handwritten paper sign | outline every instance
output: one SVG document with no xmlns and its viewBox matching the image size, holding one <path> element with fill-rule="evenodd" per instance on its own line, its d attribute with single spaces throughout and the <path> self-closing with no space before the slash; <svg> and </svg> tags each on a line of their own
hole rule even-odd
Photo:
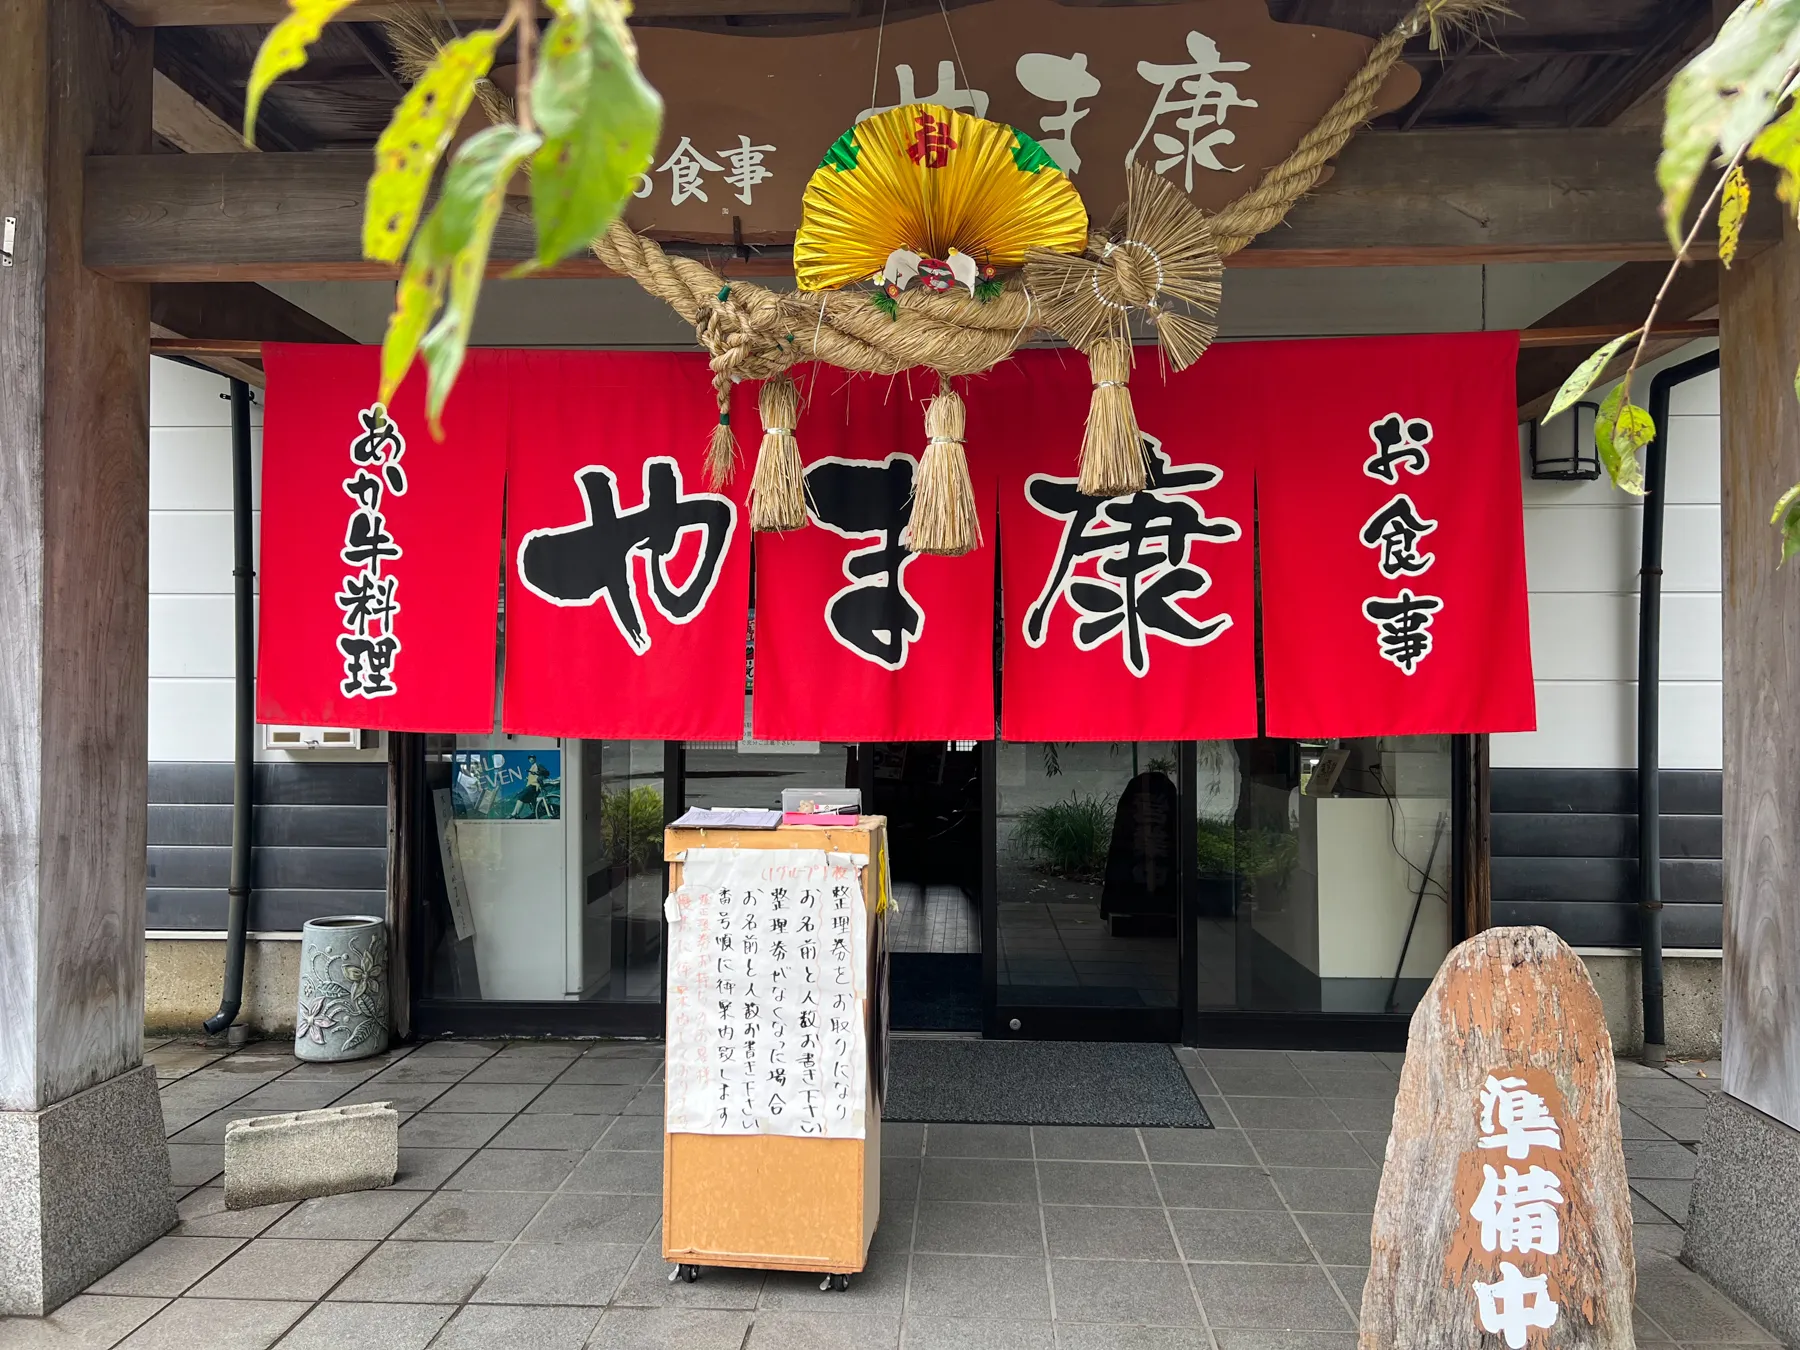
<svg viewBox="0 0 1800 1350">
<path fill-rule="evenodd" d="M 1371 1236 L 1372 1263 L 1363 1298 L 1360 1347 L 1368 1350 L 1630 1350 L 1634 1281 L 1629 1194 L 1624 1169 L 1611 1045 L 1602 1008 L 1581 959 L 1549 929 L 1493 928 L 1452 951 L 1414 1014 Z"/>
<path fill-rule="evenodd" d="M 682 884 L 665 902 L 670 942 L 667 1010 L 667 1130 L 672 1133 L 761 1134 L 864 1138 L 868 1075 L 862 1000 L 867 997 L 867 920 L 860 875 L 866 857 L 806 849 L 688 849 L 683 862 Z"/>
</svg>

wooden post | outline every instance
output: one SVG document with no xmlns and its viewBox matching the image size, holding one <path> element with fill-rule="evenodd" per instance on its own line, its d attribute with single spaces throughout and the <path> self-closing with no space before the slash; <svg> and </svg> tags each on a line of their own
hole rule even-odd
<svg viewBox="0 0 1800 1350">
<path fill-rule="evenodd" d="M 1800 478 L 1800 413 L 1792 380 L 1800 355 L 1800 241 L 1791 228 L 1783 243 L 1724 273 L 1721 290 L 1721 409 L 1724 558 L 1724 835 L 1723 1092 L 1715 1097 L 1706 1123 L 1686 1245 L 1686 1258 L 1785 1341 L 1800 1339 L 1800 1257 L 1792 1238 L 1800 1219 L 1800 1195 L 1790 1180 L 1800 1166 L 1800 866 L 1800 564 L 1779 565 L 1778 536 L 1768 523 L 1774 500 Z"/>
<path fill-rule="evenodd" d="M 147 539 L 148 299 L 145 287 L 106 280 L 82 267 L 83 158 L 90 153 L 142 153 L 150 149 L 151 44 L 96 0 L 0 0 L 0 214 L 9 251 L 0 261 L 0 632 L 0 758 L 7 790 L 0 797 L 0 1314 L 48 1311 L 162 1233 L 175 1221 L 154 1071 L 141 1067 L 147 746 Z"/>
</svg>

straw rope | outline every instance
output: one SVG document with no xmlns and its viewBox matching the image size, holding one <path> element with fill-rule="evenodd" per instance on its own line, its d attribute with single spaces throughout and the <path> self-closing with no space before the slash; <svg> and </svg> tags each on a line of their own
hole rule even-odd
<svg viewBox="0 0 1800 1350">
<path fill-rule="evenodd" d="M 1016 278 L 992 301 L 909 290 L 900 295 L 897 318 L 887 317 L 860 292 L 842 291 L 798 295 L 725 278 L 697 260 L 673 255 L 618 222 L 592 247 L 600 262 L 633 279 L 695 326 L 701 344 L 712 354 L 715 377 L 733 380 L 766 378 L 797 361 L 818 360 L 852 371 L 889 375 L 920 365 L 952 377 L 988 370 L 1038 333 L 1056 331 Z M 1373 114 L 1378 93 L 1409 39 L 1430 28 L 1435 38 L 1443 26 L 1468 26 L 1505 9 L 1502 0 L 1419 0 L 1412 11 L 1376 44 L 1344 92 L 1288 157 L 1265 173 L 1254 189 L 1206 219 L 1220 255 L 1230 255 L 1282 221 L 1295 203 L 1316 184 L 1326 165 Z M 1112 254 L 1125 296 L 1153 303 L 1151 289 L 1138 274 L 1142 262 L 1126 250 Z"/>
</svg>

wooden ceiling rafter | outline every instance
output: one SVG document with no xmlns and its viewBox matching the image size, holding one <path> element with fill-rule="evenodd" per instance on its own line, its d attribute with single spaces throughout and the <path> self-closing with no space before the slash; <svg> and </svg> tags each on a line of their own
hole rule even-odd
<svg viewBox="0 0 1800 1350">
<path fill-rule="evenodd" d="M 1574 105 L 1569 124 L 1575 126 L 1608 125 L 1647 92 L 1662 83 L 1712 32 L 1710 0 L 1673 6 L 1676 12 L 1657 32 L 1647 35 L 1645 44 L 1636 60 L 1615 60 L 1611 79 L 1598 82 L 1598 86 Z"/>
<path fill-rule="evenodd" d="M 246 108 L 241 88 L 234 88 L 207 67 L 205 62 L 192 59 L 178 35 L 160 36 L 155 45 L 154 63 L 157 71 L 229 125 L 242 127 Z M 258 141 L 266 148 L 290 152 L 313 148 L 309 139 L 289 124 L 279 109 L 266 105 L 259 118 Z"/>
</svg>

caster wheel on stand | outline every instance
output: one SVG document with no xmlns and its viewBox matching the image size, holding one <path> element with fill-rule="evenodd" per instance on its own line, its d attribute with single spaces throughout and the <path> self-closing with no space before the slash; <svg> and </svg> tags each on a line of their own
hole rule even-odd
<svg viewBox="0 0 1800 1350">
<path fill-rule="evenodd" d="M 822 1280 L 820 1286 L 821 1291 L 843 1292 L 849 1288 L 850 1276 L 846 1274 L 828 1274 Z"/>
<path fill-rule="evenodd" d="M 678 1280 L 692 1284 L 700 1278 L 700 1267 L 692 1264 L 679 1264 L 670 1273 L 668 1279 L 672 1283 Z"/>
</svg>

